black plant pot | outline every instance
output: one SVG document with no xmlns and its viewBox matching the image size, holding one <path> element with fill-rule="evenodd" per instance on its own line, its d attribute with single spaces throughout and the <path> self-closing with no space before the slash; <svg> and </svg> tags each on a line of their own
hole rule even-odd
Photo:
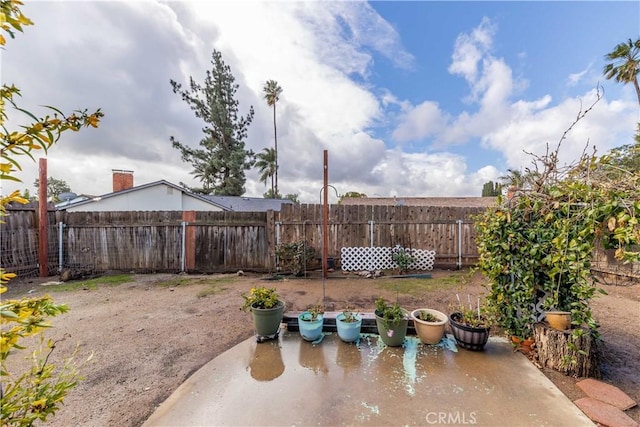
<svg viewBox="0 0 640 427">
<path fill-rule="evenodd" d="M 458 311 L 449 315 L 450 324 L 453 334 L 457 342 L 461 347 L 469 350 L 478 351 L 483 350 L 488 340 L 490 331 L 490 327 L 471 327 L 461 323 L 462 315 Z"/>
</svg>

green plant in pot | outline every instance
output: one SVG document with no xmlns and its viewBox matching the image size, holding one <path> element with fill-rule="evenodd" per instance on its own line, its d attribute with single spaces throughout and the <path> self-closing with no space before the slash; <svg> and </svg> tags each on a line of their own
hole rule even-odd
<svg viewBox="0 0 640 427">
<path fill-rule="evenodd" d="M 375 308 L 376 324 L 380 338 L 387 346 L 401 346 L 406 336 L 408 325 L 409 315 L 407 311 L 399 306 L 397 302 L 392 304 L 387 302 L 384 298 L 381 297 L 375 300 Z"/>
<path fill-rule="evenodd" d="M 336 317 L 336 324 L 337 332 L 341 340 L 345 342 L 351 342 L 355 341 L 359 338 L 362 324 L 362 318 L 358 313 L 354 313 L 351 308 L 347 306 L 342 313 L 339 313 Z"/>
<path fill-rule="evenodd" d="M 453 335 L 459 345 L 463 348 L 476 351 L 483 350 L 488 340 L 490 334 L 491 320 L 491 316 L 481 307 L 479 298 L 476 308 L 469 303 L 468 307 L 462 304 L 457 294 L 456 295 L 459 305 L 457 309 L 449 315 L 449 320 Z"/>
<path fill-rule="evenodd" d="M 299 331 L 304 340 L 309 341 L 314 341 L 320 338 L 322 334 L 324 321 L 323 316 L 324 312 L 324 308 L 323 304 L 319 303 L 299 314 L 298 321 Z"/>
<path fill-rule="evenodd" d="M 241 295 L 244 301 L 241 310 L 251 312 L 258 341 L 262 341 L 265 338 L 272 338 L 277 336 L 282 319 L 285 305 L 281 300 L 275 288 L 255 287 L 248 292 Z"/>
<path fill-rule="evenodd" d="M 446 314 L 436 310 L 425 308 L 415 310 L 411 313 L 418 336 L 423 343 L 428 344 L 436 344 L 440 342 L 445 332 L 445 327 L 448 322 L 448 318 Z"/>
</svg>

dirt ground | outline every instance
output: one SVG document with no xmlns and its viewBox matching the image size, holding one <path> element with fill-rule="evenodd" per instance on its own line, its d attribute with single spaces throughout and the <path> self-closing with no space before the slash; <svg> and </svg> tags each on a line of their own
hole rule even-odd
<svg viewBox="0 0 640 427">
<path fill-rule="evenodd" d="M 60 341 L 54 353 L 55 357 L 71 353 L 79 344 L 78 362 L 93 353 L 93 359 L 81 369 L 85 379 L 68 396 L 62 409 L 48 424 L 52 426 L 139 426 L 189 376 L 213 358 L 253 334 L 250 314 L 240 311 L 243 293 L 255 286 L 276 287 L 289 310 L 301 310 L 322 300 L 323 285 L 327 310 L 338 311 L 347 303 L 361 311 L 373 311 L 375 297 L 382 296 L 392 301 L 398 300 L 403 307 L 410 309 L 428 306 L 448 313 L 457 304 L 456 293 L 464 300 L 474 300 L 484 293 L 484 278 L 477 273 L 470 277 L 467 272 L 433 271 L 430 279 L 367 278 L 337 273 L 323 282 L 318 271 L 312 279 L 265 280 L 262 275 L 132 275 L 130 282 L 114 285 L 79 281 L 69 290 L 41 279 L 14 281 L 4 299 L 49 294 L 59 303 L 66 303 L 70 308 L 69 312 L 56 318 L 48 336 Z M 627 286 L 603 286 L 609 294 L 593 301 L 593 308 L 600 322 L 603 341 L 602 369 L 605 381 L 618 386 L 635 400 L 640 402 L 640 284 L 633 283 Z M 544 372 L 572 401 L 584 396 L 575 384 L 578 380 L 550 371 Z M 640 409 L 636 407 L 626 412 L 640 423 Z"/>
</svg>

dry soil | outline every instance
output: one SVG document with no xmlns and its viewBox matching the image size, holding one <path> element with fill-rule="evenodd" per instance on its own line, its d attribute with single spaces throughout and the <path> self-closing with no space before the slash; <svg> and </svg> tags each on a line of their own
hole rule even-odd
<svg viewBox="0 0 640 427">
<path fill-rule="evenodd" d="M 79 345 L 78 362 L 93 354 L 93 359 L 81 368 L 85 379 L 68 396 L 62 408 L 48 424 L 54 426 L 138 426 L 190 375 L 220 353 L 251 336 L 253 332 L 250 315 L 241 311 L 242 293 L 255 286 L 276 287 L 290 310 L 301 310 L 322 300 L 323 290 L 329 310 L 341 310 L 347 302 L 361 311 L 373 311 L 375 297 L 383 296 L 392 301 L 398 300 L 403 307 L 412 309 L 426 306 L 448 312 L 457 303 L 456 296 L 473 301 L 484 292 L 482 275 L 455 271 L 433 271 L 430 279 L 367 278 L 337 273 L 323 282 L 317 271 L 314 278 L 271 281 L 260 275 L 132 275 L 126 283 L 114 285 L 85 280 L 56 285 L 52 278 L 13 281 L 5 298 L 50 294 L 57 303 L 66 303 L 70 308 L 69 312 L 56 318 L 48 336 L 60 341 L 54 352 L 54 358 L 71 353 Z M 600 322 L 603 341 L 602 379 L 619 387 L 640 402 L 640 283 L 630 283 L 626 286 L 603 286 L 608 293 L 593 301 L 593 308 Z M 572 401 L 584 396 L 575 384 L 579 380 L 549 371 L 544 372 Z M 640 423 L 640 409 L 635 408 L 626 412 Z"/>
</svg>

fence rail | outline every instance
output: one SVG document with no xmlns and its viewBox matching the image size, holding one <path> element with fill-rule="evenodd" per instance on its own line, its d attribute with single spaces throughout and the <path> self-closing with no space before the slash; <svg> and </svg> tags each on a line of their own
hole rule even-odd
<svg viewBox="0 0 640 427">
<path fill-rule="evenodd" d="M 256 271 L 276 271 L 275 251 L 278 244 L 305 240 L 320 256 L 322 248 L 322 206 L 312 204 L 284 205 L 280 212 L 253 213 L 231 212 L 193 212 L 187 217 L 180 211 L 111 212 L 49 212 L 49 226 L 48 271 L 51 276 L 66 268 L 96 271 L 179 272 L 227 272 L 241 269 Z M 473 217 L 486 208 L 330 205 L 327 241 L 329 255 L 339 268 L 342 247 L 393 247 L 400 245 L 406 248 L 436 251 L 435 267 L 458 268 L 474 265 L 478 258 Z M 38 275 L 38 216 L 36 210 L 11 210 L 0 226 L 0 262 L 6 270 L 25 277 Z M 596 257 L 599 266 L 613 264 L 604 257 Z M 638 274 L 638 268 L 633 268 L 631 274 Z"/>
</svg>

